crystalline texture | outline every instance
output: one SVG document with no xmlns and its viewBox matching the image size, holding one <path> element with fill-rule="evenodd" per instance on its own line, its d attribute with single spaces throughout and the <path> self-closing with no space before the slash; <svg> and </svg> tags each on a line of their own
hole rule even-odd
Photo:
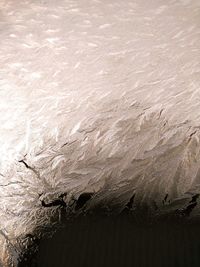
<svg viewBox="0 0 200 267">
<path fill-rule="evenodd" d="M 199 136 L 200 114 L 200 3 L 196 0 L 187 1 L 141 0 L 83 0 L 33 0 L 0 0 L 0 152 L 0 258 L 3 266 L 17 266 L 20 252 L 27 244 L 26 239 L 47 225 L 53 217 L 59 217 L 59 208 L 67 210 L 69 206 L 76 212 L 83 208 L 89 210 L 99 206 L 120 211 L 127 207 L 135 209 L 146 205 L 154 214 L 163 214 L 178 211 L 185 216 L 190 215 L 198 218 L 200 211 L 198 206 L 200 153 Z"/>
</svg>

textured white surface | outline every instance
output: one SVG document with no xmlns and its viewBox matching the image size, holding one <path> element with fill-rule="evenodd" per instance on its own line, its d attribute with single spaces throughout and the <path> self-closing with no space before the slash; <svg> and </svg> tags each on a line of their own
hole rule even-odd
<svg viewBox="0 0 200 267">
<path fill-rule="evenodd" d="M 191 196 L 199 193 L 200 171 L 200 140 L 200 2 L 196 0 L 186 1 L 182 0 L 126 0 L 52 0 L 46 1 L 40 0 L 0 0 L 0 194 L 0 229 L 11 241 L 34 231 L 35 227 L 46 223 L 57 208 L 43 208 L 40 199 L 50 202 L 63 193 L 67 193 L 65 200 L 67 204 L 84 192 L 96 193 L 86 207 L 91 208 L 100 203 L 105 206 L 123 208 L 134 193 L 136 205 L 148 204 L 150 209 L 158 208 L 157 213 L 182 208 L 191 200 Z M 198 204 L 191 213 L 195 216 L 199 216 Z M 167 193 L 170 202 L 162 205 Z"/>
</svg>

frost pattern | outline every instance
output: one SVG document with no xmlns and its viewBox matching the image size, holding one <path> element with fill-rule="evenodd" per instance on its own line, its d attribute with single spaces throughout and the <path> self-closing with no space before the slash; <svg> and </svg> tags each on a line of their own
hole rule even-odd
<svg viewBox="0 0 200 267">
<path fill-rule="evenodd" d="M 126 205 L 133 210 L 146 205 L 155 215 L 178 211 L 198 218 L 200 214 L 198 200 L 200 175 L 200 130 L 200 89 L 200 1 L 126 0 L 48 0 L 0 0 L 0 126 L 0 256 L 3 266 L 16 266 L 21 248 L 26 245 L 26 237 L 40 231 L 56 216 L 59 221 L 60 206 L 68 212 L 78 212 L 82 209 L 91 210 L 99 206 L 109 210 L 123 210 Z M 78 205 L 72 205 L 79 199 Z"/>
</svg>

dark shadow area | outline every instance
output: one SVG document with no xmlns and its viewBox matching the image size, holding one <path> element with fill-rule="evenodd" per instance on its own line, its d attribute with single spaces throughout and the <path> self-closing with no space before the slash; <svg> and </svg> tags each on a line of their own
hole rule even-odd
<svg viewBox="0 0 200 267">
<path fill-rule="evenodd" d="M 117 217 L 90 217 L 84 216 L 76 219 L 70 222 L 63 228 L 59 229 L 57 233 L 50 239 L 46 239 L 40 242 L 39 250 L 33 266 L 44 267 L 122 267 L 129 267 L 133 266 L 138 267 L 158 267 L 187 267 L 200 266 L 200 228 L 198 224 L 168 223 L 164 222 L 157 224 L 154 223 L 147 225 L 135 223 L 127 216 L 122 215 Z"/>
</svg>

